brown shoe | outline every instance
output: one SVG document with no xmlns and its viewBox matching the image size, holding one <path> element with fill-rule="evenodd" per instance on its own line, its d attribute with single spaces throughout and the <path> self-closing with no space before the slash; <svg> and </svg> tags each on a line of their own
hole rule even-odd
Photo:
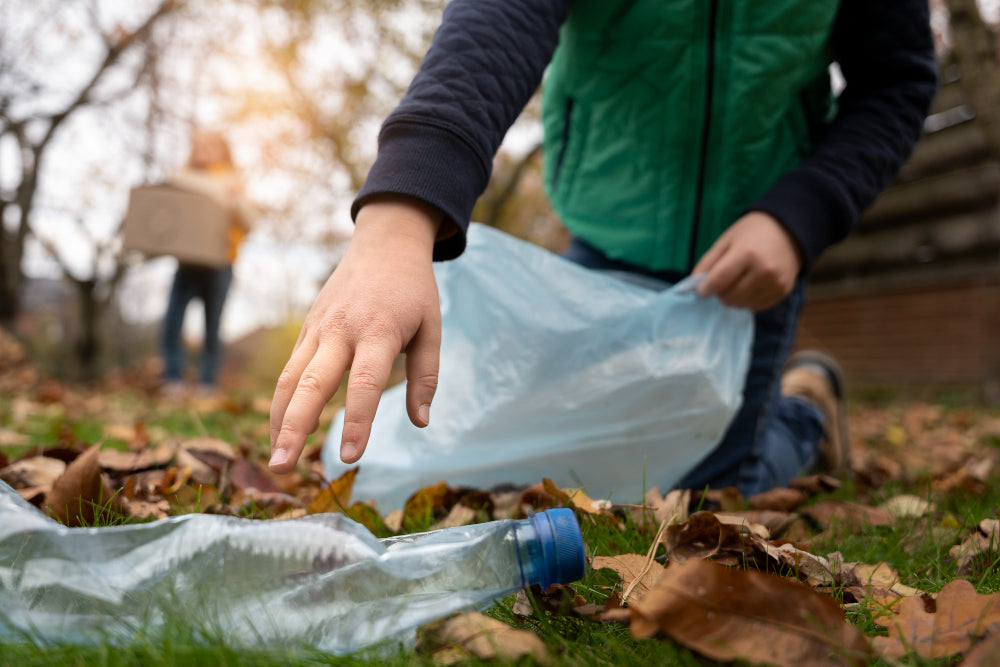
<svg viewBox="0 0 1000 667">
<path fill-rule="evenodd" d="M 782 395 L 795 397 L 806 400 L 820 409 L 824 417 L 824 437 L 819 446 L 819 459 L 815 467 L 819 471 L 838 473 L 846 471 L 849 467 L 850 446 L 847 431 L 843 372 L 840 366 L 833 357 L 814 350 L 805 350 L 791 355 L 786 364 L 781 387 Z"/>
</svg>

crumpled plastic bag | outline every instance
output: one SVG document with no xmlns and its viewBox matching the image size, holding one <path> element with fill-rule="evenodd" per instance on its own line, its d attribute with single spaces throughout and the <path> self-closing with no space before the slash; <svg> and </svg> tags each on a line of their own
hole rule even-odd
<svg viewBox="0 0 1000 667">
<path fill-rule="evenodd" d="M 467 250 L 460 258 L 434 266 L 442 309 L 442 343 L 439 382 L 426 429 L 411 425 L 405 410 L 405 386 L 399 385 L 384 392 L 353 487 L 355 498 L 375 500 L 382 509 L 399 508 L 415 490 L 437 482 L 486 489 L 502 484 L 529 485 L 550 477 L 561 487 L 582 487 L 592 497 L 637 503 L 649 487 L 671 488 L 717 445 L 741 403 L 752 341 L 753 321 L 750 311 L 726 307 L 715 298 L 701 299 L 693 291 L 691 278 L 662 292 L 576 265 L 550 252 L 483 225 L 470 226 Z M 331 480 L 352 467 L 338 460 L 344 410 L 339 411 L 328 433 L 321 458 Z"/>
</svg>

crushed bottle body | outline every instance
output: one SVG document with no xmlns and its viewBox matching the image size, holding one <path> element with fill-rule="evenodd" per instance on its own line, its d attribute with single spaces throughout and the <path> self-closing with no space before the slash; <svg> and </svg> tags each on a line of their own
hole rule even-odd
<svg viewBox="0 0 1000 667">
<path fill-rule="evenodd" d="M 180 623 L 197 629 L 200 634 L 240 645 L 263 645 L 298 641 L 335 654 L 349 652 L 389 639 L 410 640 L 416 627 L 459 610 L 489 606 L 493 601 L 536 581 L 544 566 L 523 563 L 529 552 L 544 552 L 524 521 L 499 521 L 379 540 L 362 526 L 339 514 L 315 515 L 299 519 L 261 521 L 209 515 L 187 515 L 144 524 L 104 528 L 66 528 L 42 515 L 5 486 L 0 486 L 0 638 L 25 635 L 50 641 L 74 643 L 118 642 Z"/>
</svg>

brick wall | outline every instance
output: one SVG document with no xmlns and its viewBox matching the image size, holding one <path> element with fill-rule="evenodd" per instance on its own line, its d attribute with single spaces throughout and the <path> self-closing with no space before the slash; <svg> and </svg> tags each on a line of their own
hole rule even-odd
<svg viewBox="0 0 1000 667">
<path fill-rule="evenodd" d="M 1000 281 L 970 280 L 964 283 L 932 287 L 918 287 L 837 295 L 810 296 L 802 315 L 797 342 L 798 348 L 819 348 L 832 352 L 841 362 L 850 381 L 865 384 L 973 385 L 982 386 L 1000 382 Z"/>
</svg>

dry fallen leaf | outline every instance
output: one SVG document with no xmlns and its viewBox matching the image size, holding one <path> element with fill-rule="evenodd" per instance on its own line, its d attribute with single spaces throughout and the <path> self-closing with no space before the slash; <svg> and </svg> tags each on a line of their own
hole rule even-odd
<svg viewBox="0 0 1000 667">
<path fill-rule="evenodd" d="M 894 523 L 890 514 L 884 510 L 851 502 L 827 500 L 804 508 L 801 512 L 808 516 L 825 528 L 830 527 L 835 524 L 854 526 L 867 524 L 873 526 L 888 526 Z"/>
<path fill-rule="evenodd" d="M 692 495 L 692 506 L 718 511 L 726 511 L 730 512 L 737 511 L 744 509 L 745 503 L 742 495 L 736 487 L 726 487 L 717 489 L 709 489 Z"/>
<path fill-rule="evenodd" d="M 310 514 L 321 513 L 332 513 L 343 512 L 345 508 L 349 507 L 354 480 L 357 474 L 358 468 L 356 467 L 348 470 L 322 490 L 308 505 L 308 510 Z"/>
<path fill-rule="evenodd" d="M 591 564 L 592 569 L 610 569 L 616 572 L 620 577 L 622 590 L 632 587 L 629 597 L 630 602 L 640 599 L 649 591 L 666 568 L 654 560 L 650 560 L 646 555 L 634 554 L 623 554 L 609 557 L 599 556 L 593 558 Z"/>
<path fill-rule="evenodd" d="M 471 524 L 476 521 L 477 511 L 458 502 L 442 520 L 432 525 L 429 529 L 434 530 L 462 526 Z"/>
<path fill-rule="evenodd" d="M 271 476 L 260 466 L 244 458 L 237 458 L 232 462 L 231 473 L 231 483 L 234 489 L 245 492 L 254 491 L 261 493 L 278 493 L 280 489 Z"/>
<path fill-rule="evenodd" d="M 678 563 L 684 562 L 690 559 L 710 559 L 725 565 L 766 567 L 768 558 L 765 546 L 767 540 L 752 532 L 751 527 L 739 520 L 734 523 L 723 523 L 713 512 L 701 511 L 693 514 L 687 521 L 667 526 L 663 540 L 666 547 L 669 560 Z"/>
<path fill-rule="evenodd" d="M 803 490 L 789 488 L 776 488 L 750 496 L 747 501 L 750 508 L 756 510 L 770 510 L 782 512 L 792 512 L 805 503 L 808 497 Z"/>
<path fill-rule="evenodd" d="M 98 459 L 101 469 L 122 473 L 136 472 L 148 469 L 166 466 L 174 457 L 176 449 L 176 444 L 170 441 L 161 443 L 154 448 L 125 452 L 111 449 L 101 450 Z"/>
<path fill-rule="evenodd" d="M 579 609 L 589 606 L 583 596 L 578 594 L 571 585 L 551 584 L 544 591 L 538 584 L 532 584 L 530 588 L 530 593 L 540 609 L 555 615 L 565 615 L 571 612 L 577 613 Z M 529 598 L 529 589 L 523 589 L 517 592 L 512 610 L 515 615 L 522 616 L 534 616 L 534 609 Z M 586 612 L 586 615 L 598 614 L 604 608 L 599 606 L 597 611 L 591 612 Z"/>
<path fill-rule="evenodd" d="M 457 501 L 458 495 L 455 490 L 448 486 L 443 480 L 435 484 L 422 488 L 408 498 L 404 505 L 403 512 L 404 516 L 403 521 L 404 526 L 420 523 L 429 517 L 432 521 L 444 518 Z"/>
<path fill-rule="evenodd" d="M 502 622 L 479 613 L 472 612 L 455 616 L 425 628 L 420 640 L 420 647 L 424 652 L 433 654 L 439 663 L 448 664 L 455 661 L 468 658 L 514 660 L 522 656 L 528 656 L 538 664 L 547 665 L 549 661 L 548 651 L 543 641 L 535 634 L 514 628 Z"/>
<path fill-rule="evenodd" d="M 823 474 L 815 474 L 810 476 L 795 478 L 789 482 L 789 488 L 802 491 L 808 495 L 813 496 L 834 491 L 839 488 L 842 484 L 840 480 L 829 475 Z"/>
<path fill-rule="evenodd" d="M 36 456 L 17 461 L 0 470 L 0 479 L 15 489 L 26 489 L 43 486 L 49 486 L 64 473 L 67 466 L 62 460 L 45 456 Z"/>
<path fill-rule="evenodd" d="M 54 483 L 45 500 L 45 508 L 48 514 L 68 526 L 92 526 L 100 512 L 109 511 L 115 514 L 122 514 L 125 510 L 102 474 L 98 459 L 100 445 L 94 445 L 66 467 L 66 471 Z"/>
<path fill-rule="evenodd" d="M 163 499 L 153 502 L 137 499 L 123 499 L 124 506 L 130 516 L 136 519 L 162 519 L 168 517 L 170 508 L 169 502 Z"/>
<path fill-rule="evenodd" d="M 770 540 L 780 536 L 800 518 L 796 513 L 760 509 L 735 512 L 720 512 L 715 514 L 720 520 L 727 523 L 744 524 L 751 526 L 761 526 L 767 532 L 755 531 L 761 535 L 768 535 Z"/>
<path fill-rule="evenodd" d="M 1000 664 L 1000 632 L 994 631 L 986 638 L 974 646 L 972 650 L 968 652 L 958 667 L 995 667 Z"/>
<path fill-rule="evenodd" d="M 675 489 L 662 496 L 657 487 L 653 487 L 645 494 L 643 506 L 633 506 L 633 518 L 638 525 L 647 525 L 651 517 L 653 527 L 661 525 L 665 520 L 667 524 L 685 521 L 689 516 L 689 510 L 691 499 L 691 489 Z M 648 516 L 651 511 L 652 517 Z"/>
<path fill-rule="evenodd" d="M 989 595 L 978 595 L 971 583 L 962 579 L 957 579 L 945 585 L 933 601 L 926 596 L 915 596 L 902 599 L 896 607 L 896 615 L 889 627 L 889 637 L 877 637 L 874 641 L 875 649 L 884 656 L 899 658 L 913 651 L 926 658 L 936 658 L 953 655 L 969 649 L 975 640 L 1000 629 L 1000 592 Z"/>
<path fill-rule="evenodd" d="M 934 510 L 934 505 L 924 498 L 910 494 L 899 494 L 887 500 L 878 507 L 885 511 L 892 517 L 898 521 L 899 520 L 918 518 L 925 516 L 930 512 Z"/>
<path fill-rule="evenodd" d="M 799 549 L 790 544 L 785 544 L 776 547 L 769 544 L 766 552 L 779 563 L 789 569 L 802 581 L 813 587 L 831 587 L 837 583 L 837 568 L 835 563 L 828 559 Z"/>
<path fill-rule="evenodd" d="M 0 427 L 0 448 L 9 447 L 18 447 L 27 446 L 30 442 L 29 436 L 7 428 Z"/>
<path fill-rule="evenodd" d="M 983 519 L 975 531 L 964 540 L 961 544 L 953 546 L 949 551 L 949 555 L 956 560 L 959 575 L 974 574 L 976 570 L 983 570 L 988 569 L 1000 555 L 1000 520 L 990 519 Z"/>
<path fill-rule="evenodd" d="M 394 509 L 387 514 L 384 518 L 384 523 L 389 530 L 394 533 L 399 533 L 402 529 L 402 527 L 404 516 L 402 509 Z"/>
<path fill-rule="evenodd" d="M 830 555 L 837 572 L 837 583 L 848 593 L 858 601 L 866 600 L 870 606 L 883 611 L 874 618 L 876 624 L 887 625 L 900 599 L 910 597 L 924 595 L 924 591 L 904 584 L 896 571 L 887 563 L 870 564 L 854 562 L 844 562 L 839 552 Z"/>
<path fill-rule="evenodd" d="M 735 570 L 702 560 L 691 560 L 668 568 L 644 598 L 631 606 L 633 635 L 639 638 L 650 637 L 659 630 L 677 642 L 714 660 L 725 661 L 741 660 L 791 667 L 863 664 L 871 651 L 861 632 L 846 621 L 838 605 L 831 597 L 818 593 L 795 581 L 750 570 Z"/>
</svg>

